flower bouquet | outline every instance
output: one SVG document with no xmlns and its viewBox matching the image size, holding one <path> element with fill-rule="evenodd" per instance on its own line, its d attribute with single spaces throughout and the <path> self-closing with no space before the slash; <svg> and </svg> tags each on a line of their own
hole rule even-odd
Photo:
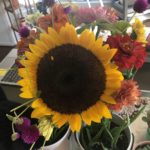
<svg viewBox="0 0 150 150">
<path fill-rule="evenodd" d="M 28 39 L 31 35 L 31 30 L 26 26 L 19 33 L 27 43 L 25 52 L 19 61 L 21 65 L 18 71 L 21 79 L 18 83 L 21 87 L 21 97 L 27 99 L 27 102 L 11 110 L 14 115 L 6 115 L 12 122 L 12 127 L 13 131 L 12 138 L 14 141 L 20 138 L 26 143 L 31 145 L 30 149 L 35 148 L 41 137 L 44 145 L 40 147 L 47 149 L 44 144 L 52 144 L 59 140 L 63 139 L 68 129 L 74 133 L 77 133 L 78 149 L 93 150 L 103 149 L 114 150 L 121 150 L 123 141 L 127 141 L 127 136 L 131 137 L 130 133 L 129 124 L 133 122 L 143 110 L 145 106 L 141 106 L 136 113 L 129 115 L 126 110 L 129 106 L 136 106 L 140 101 L 141 93 L 136 81 L 134 81 L 134 77 L 138 69 L 141 68 L 145 60 L 146 54 L 145 48 L 146 42 L 144 35 L 144 25 L 138 18 L 132 23 L 125 21 L 119 21 L 115 11 L 109 8 L 102 7 L 88 8 L 77 7 L 71 4 L 66 6 L 61 4 L 54 4 L 51 8 L 51 13 L 38 19 L 37 26 L 43 29 L 36 33 L 32 41 Z M 31 109 L 31 118 L 36 121 L 31 123 L 29 119 L 23 116 L 28 109 Z M 131 149 L 132 143 L 126 142 L 124 146 L 124 150 Z M 56 147 L 53 149 L 67 150 L 72 148 L 66 147 Z M 25 108 L 18 114 L 17 112 L 21 107 Z M 122 119 L 120 114 L 125 114 L 126 118 Z M 114 111 L 121 112 L 114 115 Z M 25 48 L 23 43 L 22 48 Z M 85 16 L 81 15 L 83 12 Z"/>
</svg>

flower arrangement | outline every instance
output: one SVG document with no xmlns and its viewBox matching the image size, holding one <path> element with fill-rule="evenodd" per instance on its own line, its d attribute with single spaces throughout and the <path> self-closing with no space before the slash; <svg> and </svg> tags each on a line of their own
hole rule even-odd
<svg viewBox="0 0 150 150">
<path fill-rule="evenodd" d="M 12 121 L 12 127 L 13 131 L 12 138 L 14 141 L 20 138 L 26 143 L 31 145 L 31 149 L 35 146 L 39 139 L 43 136 L 43 148 L 46 142 L 54 143 L 58 137 L 61 138 L 63 133 L 69 128 L 72 132 L 80 132 L 79 138 L 83 149 L 111 149 L 115 150 L 118 149 L 118 143 L 124 135 L 123 132 L 135 119 L 143 111 L 144 107 L 143 105 L 136 114 L 129 116 L 126 111 L 126 119 L 122 120 L 120 124 L 112 123 L 112 111 L 121 112 L 128 107 L 137 105 L 140 101 L 141 93 L 138 84 L 134 79 L 136 72 L 143 66 L 146 56 L 145 46 L 146 44 L 144 26 L 140 20 L 136 19 L 133 23 L 125 21 L 119 21 L 116 13 L 113 9 L 104 7 L 86 8 L 78 7 L 72 4 L 68 5 L 54 4 L 51 6 L 51 13 L 44 16 L 39 17 L 36 23 L 34 31 L 29 25 L 23 26 L 20 30 L 21 41 L 18 43 L 19 61 L 19 74 L 21 79 L 18 83 L 21 87 L 21 97 L 27 99 L 27 102 L 11 110 L 15 115 L 7 115 L 8 119 Z M 36 119 L 36 122 L 31 123 L 31 121 L 22 115 L 29 109 L 32 109 L 31 118 Z M 137 7 L 138 0 L 136 0 L 134 10 L 141 9 Z M 25 109 L 18 114 L 17 112 L 21 107 Z M 144 0 L 144 10 L 146 9 Z M 105 38 L 103 37 L 105 33 Z"/>
</svg>

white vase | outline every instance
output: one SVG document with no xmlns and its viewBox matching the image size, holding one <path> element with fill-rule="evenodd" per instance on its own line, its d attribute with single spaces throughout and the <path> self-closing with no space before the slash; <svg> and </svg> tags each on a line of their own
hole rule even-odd
<svg viewBox="0 0 150 150">
<path fill-rule="evenodd" d="M 132 133 L 130 127 L 128 127 L 125 129 L 125 133 L 129 142 L 128 144 L 128 148 L 125 150 L 131 150 L 133 145 L 133 138 Z M 112 122 L 113 122 L 119 125 L 120 124 L 121 124 L 123 120 L 122 119 L 121 117 L 116 114 L 113 114 Z M 77 150 L 85 150 L 81 144 L 79 139 L 80 135 L 80 133 L 76 133 L 75 137 L 76 136 L 77 143 L 79 147 L 79 149 Z"/>
<path fill-rule="evenodd" d="M 53 144 L 46 146 L 44 146 L 43 150 L 69 150 L 69 142 L 68 138 L 70 131 L 69 127 L 68 129 L 64 135 L 60 140 Z M 42 148 L 38 149 L 41 150 L 42 150 Z"/>
</svg>

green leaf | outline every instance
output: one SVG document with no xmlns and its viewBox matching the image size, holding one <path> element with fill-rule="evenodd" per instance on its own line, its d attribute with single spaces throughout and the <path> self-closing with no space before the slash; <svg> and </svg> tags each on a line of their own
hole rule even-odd
<svg viewBox="0 0 150 150">
<path fill-rule="evenodd" d="M 117 30 L 124 34 L 125 34 L 128 27 L 130 27 L 130 26 L 129 22 L 122 20 L 118 21 L 114 24 L 114 25 Z"/>
<path fill-rule="evenodd" d="M 85 128 L 88 139 L 89 143 L 92 139 L 91 134 L 90 135 L 90 130 L 87 128 Z"/>
<path fill-rule="evenodd" d="M 144 110 L 146 106 L 143 106 L 138 112 L 130 117 L 130 124 L 132 124 L 139 116 Z"/>
<path fill-rule="evenodd" d="M 14 119 L 14 117 L 10 115 L 6 114 L 6 118 L 7 116 L 8 120 L 13 121 Z"/>
<path fill-rule="evenodd" d="M 104 130 L 104 126 L 102 127 L 101 128 L 98 133 L 97 133 L 93 139 L 93 141 L 99 140 Z"/>
<path fill-rule="evenodd" d="M 85 136 L 84 138 L 85 134 L 84 135 L 85 131 L 84 133 L 85 128 L 82 128 L 80 132 L 80 141 L 82 146 L 86 149 L 88 145 L 85 140 Z"/>
<path fill-rule="evenodd" d="M 101 31 L 101 27 L 100 26 L 96 26 L 98 27 L 97 30 L 96 35 L 96 39 L 98 39 L 100 31 Z"/>
<path fill-rule="evenodd" d="M 77 28 L 77 33 L 80 34 L 81 33 L 86 29 L 90 29 L 91 25 L 92 24 L 82 24 L 80 28 L 78 30 Z"/>
<path fill-rule="evenodd" d="M 142 119 L 145 123 L 146 122 L 148 121 L 147 117 L 142 117 Z"/>
<path fill-rule="evenodd" d="M 129 125 L 130 124 L 130 120 L 129 116 L 127 116 L 127 120 L 122 120 L 121 124 L 120 124 L 116 127 L 111 130 L 111 133 L 114 139 L 113 144 L 112 142 L 112 146 L 115 150 L 116 149 L 117 143 L 121 135 L 122 131 L 126 129 Z"/>
</svg>

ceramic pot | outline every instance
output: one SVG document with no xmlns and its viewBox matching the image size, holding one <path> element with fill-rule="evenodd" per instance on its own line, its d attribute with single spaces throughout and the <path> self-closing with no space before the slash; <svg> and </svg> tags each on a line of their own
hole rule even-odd
<svg viewBox="0 0 150 150">
<path fill-rule="evenodd" d="M 69 150 L 69 142 L 68 138 L 70 131 L 69 127 L 68 129 L 64 135 L 60 140 L 53 144 L 46 146 L 44 146 L 43 150 Z M 38 149 L 41 150 L 42 150 L 42 148 Z"/>
<path fill-rule="evenodd" d="M 138 150 L 138 146 L 139 147 L 146 145 L 150 145 L 150 141 L 143 141 L 139 143 L 134 146 L 133 150 Z"/>
<path fill-rule="evenodd" d="M 130 127 L 128 127 L 125 129 L 125 133 L 127 137 L 128 141 L 129 141 L 127 150 L 131 150 L 133 145 L 133 138 Z M 119 125 L 120 124 L 123 122 L 122 118 L 116 114 L 113 114 L 112 122 L 114 122 L 114 123 Z M 81 133 L 76 133 L 75 137 L 76 136 L 77 143 L 80 148 L 80 149 L 77 150 L 85 150 L 81 144 L 79 140 L 80 134 Z"/>
</svg>

